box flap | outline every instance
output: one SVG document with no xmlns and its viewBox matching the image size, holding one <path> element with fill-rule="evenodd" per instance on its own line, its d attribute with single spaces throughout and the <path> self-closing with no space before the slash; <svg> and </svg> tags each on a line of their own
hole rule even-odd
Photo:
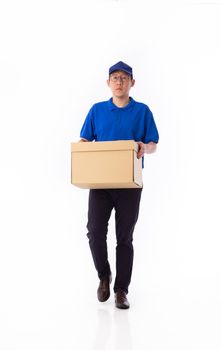
<svg viewBox="0 0 221 350">
<path fill-rule="evenodd" d="M 123 140 L 119 141 L 115 141 L 95 142 L 81 142 L 71 143 L 71 152 L 100 151 L 105 151 L 110 150 L 108 151 L 127 150 L 133 150 L 137 152 L 139 147 L 137 143 L 133 140 Z"/>
</svg>

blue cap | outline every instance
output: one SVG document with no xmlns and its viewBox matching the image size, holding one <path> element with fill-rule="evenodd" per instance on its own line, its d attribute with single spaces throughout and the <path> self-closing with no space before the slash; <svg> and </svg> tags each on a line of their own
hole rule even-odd
<svg viewBox="0 0 221 350">
<path fill-rule="evenodd" d="M 121 61 L 119 61 L 119 62 L 109 68 L 109 75 L 115 71 L 119 70 L 123 71 L 132 76 L 133 76 L 132 68 L 128 65 L 125 63 Z"/>
</svg>

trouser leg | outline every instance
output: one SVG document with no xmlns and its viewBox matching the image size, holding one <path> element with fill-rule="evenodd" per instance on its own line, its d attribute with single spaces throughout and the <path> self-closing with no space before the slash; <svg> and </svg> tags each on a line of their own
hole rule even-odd
<svg viewBox="0 0 221 350">
<path fill-rule="evenodd" d="M 108 223 L 113 207 L 113 202 L 111 197 L 106 190 L 99 189 L 94 190 L 90 190 L 89 195 L 88 216 L 88 220 L 87 227 L 88 231 L 87 235 L 89 239 L 89 244 L 91 251 L 95 267 L 97 271 L 98 275 L 100 279 L 107 277 L 110 273 L 110 266 L 108 261 L 107 240 Z"/>
<path fill-rule="evenodd" d="M 133 248 L 133 234 L 136 222 L 138 218 L 140 201 L 141 197 L 142 189 L 121 189 L 116 191 L 115 207 L 116 213 L 115 212 L 116 232 L 117 243 L 116 252 L 116 277 L 114 287 L 115 292 L 120 289 L 124 290 L 127 294 L 128 289 L 131 279 L 134 253 Z"/>
</svg>

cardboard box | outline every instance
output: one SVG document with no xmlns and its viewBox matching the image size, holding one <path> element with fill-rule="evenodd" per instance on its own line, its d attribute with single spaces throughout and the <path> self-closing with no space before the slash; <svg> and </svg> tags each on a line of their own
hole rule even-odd
<svg viewBox="0 0 221 350">
<path fill-rule="evenodd" d="M 95 142 L 79 142 L 71 144 L 71 182 L 72 184 L 81 188 L 91 188 L 95 189 L 104 188 L 138 188 L 142 187 L 142 159 L 137 159 L 138 144 L 132 140 L 127 141 L 117 141 Z"/>
</svg>

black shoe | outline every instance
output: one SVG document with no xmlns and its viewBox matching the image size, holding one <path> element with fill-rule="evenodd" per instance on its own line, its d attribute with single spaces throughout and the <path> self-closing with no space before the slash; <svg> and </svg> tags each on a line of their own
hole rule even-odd
<svg viewBox="0 0 221 350">
<path fill-rule="evenodd" d="M 112 280 L 112 276 L 110 273 L 109 277 L 100 280 L 100 282 L 97 291 L 97 296 L 99 301 L 101 302 L 105 302 L 110 296 L 110 284 Z"/>
<path fill-rule="evenodd" d="M 124 309 L 128 309 L 130 307 L 126 294 L 126 292 L 122 290 L 120 290 L 115 293 L 115 305 L 117 308 Z"/>
</svg>

